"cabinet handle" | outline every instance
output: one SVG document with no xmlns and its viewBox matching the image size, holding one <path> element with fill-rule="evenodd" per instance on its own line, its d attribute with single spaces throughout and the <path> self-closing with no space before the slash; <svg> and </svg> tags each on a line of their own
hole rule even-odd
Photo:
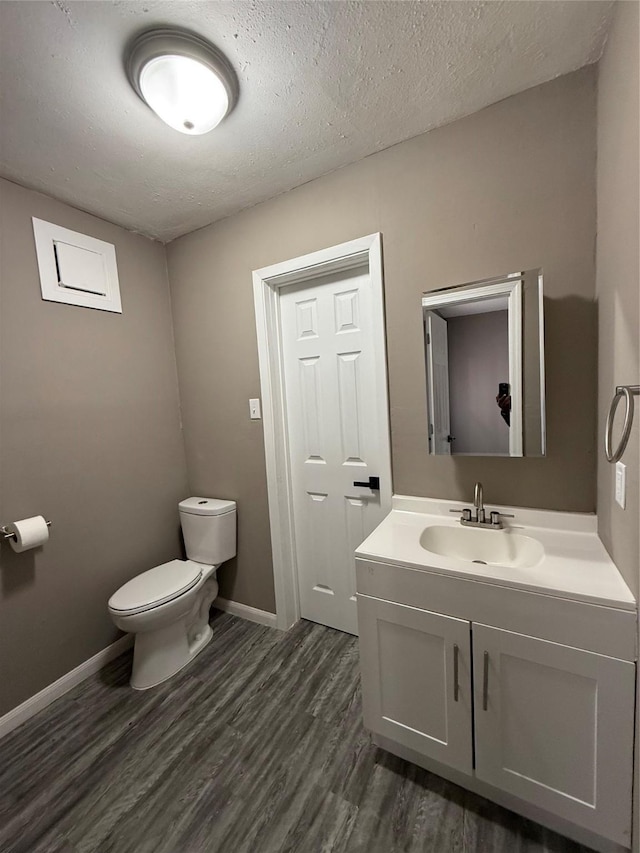
<svg viewBox="0 0 640 853">
<path fill-rule="evenodd" d="M 454 672 L 454 701 L 458 703 L 459 697 L 459 648 L 457 644 L 454 644 L 453 648 L 454 654 L 453 662 Z"/>
<path fill-rule="evenodd" d="M 482 702 L 483 710 L 487 712 L 488 704 L 488 689 L 489 667 L 489 654 L 486 650 L 484 653 L 483 672 L 483 695 Z"/>
</svg>

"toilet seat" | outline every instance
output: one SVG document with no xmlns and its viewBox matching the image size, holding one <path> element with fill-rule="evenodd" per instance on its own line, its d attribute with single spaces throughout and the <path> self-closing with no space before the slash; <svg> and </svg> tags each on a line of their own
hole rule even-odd
<svg viewBox="0 0 640 853">
<path fill-rule="evenodd" d="M 140 613 L 149 610 L 176 599 L 197 585 L 202 575 L 202 566 L 192 561 L 172 560 L 144 572 L 127 582 L 112 595 L 108 603 L 109 609 L 123 615 Z"/>
</svg>

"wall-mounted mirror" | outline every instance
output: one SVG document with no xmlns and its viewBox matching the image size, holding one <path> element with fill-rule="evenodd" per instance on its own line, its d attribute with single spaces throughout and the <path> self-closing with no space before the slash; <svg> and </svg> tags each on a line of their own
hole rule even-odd
<svg viewBox="0 0 640 853">
<path fill-rule="evenodd" d="M 422 302 L 425 336 L 429 453 L 439 455 L 545 456 L 543 297 L 542 270 L 535 269 L 425 293 Z"/>
</svg>

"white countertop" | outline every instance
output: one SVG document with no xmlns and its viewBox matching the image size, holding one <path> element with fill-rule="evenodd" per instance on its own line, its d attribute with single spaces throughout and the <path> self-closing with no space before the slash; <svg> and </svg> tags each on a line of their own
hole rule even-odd
<svg viewBox="0 0 640 853">
<path fill-rule="evenodd" d="M 478 564 L 429 552 L 420 545 L 420 536 L 425 527 L 432 525 L 459 525 L 458 516 L 449 511 L 469 504 L 425 498 L 394 496 L 392 511 L 356 550 L 356 557 L 499 585 L 525 589 L 539 593 L 632 611 L 636 609 L 636 601 L 597 535 L 596 516 L 586 514 L 556 512 L 486 504 L 487 513 L 495 509 L 516 516 L 504 521 L 504 527 L 539 540 L 544 547 L 545 555 L 537 565 L 525 568 Z"/>
</svg>

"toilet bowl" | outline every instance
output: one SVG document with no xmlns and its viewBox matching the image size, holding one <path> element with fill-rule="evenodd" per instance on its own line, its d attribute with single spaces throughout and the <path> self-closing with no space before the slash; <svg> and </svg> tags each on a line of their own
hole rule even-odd
<svg viewBox="0 0 640 853">
<path fill-rule="evenodd" d="M 130 683 L 133 688 L 143 690 L 158 685 L 180 671 L 206 646 L 213 634 L 208 623 L 210 608 L 218 593 L 217 572 L 220 565 L 236 554 L 236 506 L 234 502 L 208 498 L 190 498 L 180 503 L 179 510 L 187 554 L 187 560 L 173 560 L 145 571 L 123 585 L 109 598 L 108 611 L 115 625 L 122 630 L 135 635 L 133 668 Z"/>
</svg>

